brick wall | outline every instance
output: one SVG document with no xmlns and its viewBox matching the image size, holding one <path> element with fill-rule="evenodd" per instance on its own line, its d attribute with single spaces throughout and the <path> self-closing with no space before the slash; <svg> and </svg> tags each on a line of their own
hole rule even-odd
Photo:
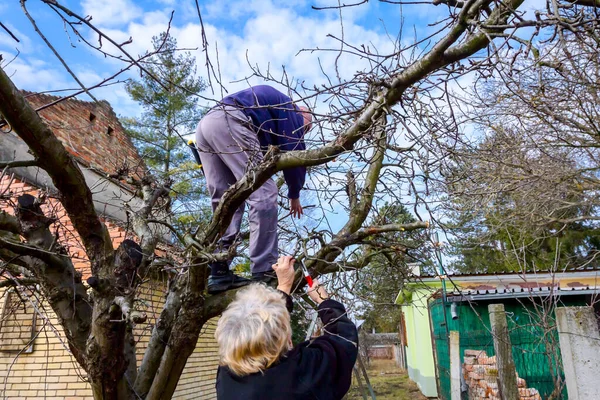
<svg viewBox="0 0 600 400">
<path fill-rule="evenodd" d="M 498 385 L 498 370 L 495 356 L 488 357 L 486 351 L 476 350 L 465 350 L 464 355 L 463 372 L 464 378 L 468 386 L 468 396 L 469 400 L 501 400 Z M 517 381 L 520 400 L 541 400 L 538 390 L 534 388 L 527 388 L 527 384 L 525 380 L 521 378 L 517 375 Z"/>
<path fill-rule="evenodd" d="M 8 309 L 14 311 L 1 316 L 0 335 L 4 346 L 0 346 L 0 399 L 31 399 L 43 397 L 47 399 L 91 399 L 91 390 L 86 380 L 85 373 L 70 354 L 63 331 L 51 309 L 43 300 L 32 297 L 30 293 L 10 294 L 5 290 L 0 292 L 0 307 L 8 300 L 14 306 Z M 175 395 L 176 399 L 215 399 L 216 395 L 214 387 L 218 360 L 214 331 L 216 324 L 214 320 L 206 324 L 201 334 L 195 351 L 188 360 Z M 137 359 L 141 361 L 155 322 L 163 306 L 166 283 L 156 278 L 145 283 L 139 290 L 139 308 L 148 314 L 148 321 L 135 327 Z M 61 205 L 56 199 L 48 198 L 43 207 L 47 215 L 55 216 L 58 220 L 51 229 L 58 231 L 62 244 L 66 246 L 75 266 L 85 277 L 89 276 L 90 268 L 79 239 Z M 11 182 L 6 177 L 0 181 L 0 194 L 7 187 L 13 198 L 25 192 L 36 196 L 40 194 L 37 188 L 16 179 Z M 125 239 L 127 234 L 120 225 L 105 220 L 115 247 Z M 2 202 L 2 209 L 12 214 L 15 210 L 8 203 Z M 36 336 L 31 342 L 31 331 Z M 33 314 L 37 314 L 34 327 Z M 35 313 L 33 305 L 40 311 Z"/>
<path fill-rule="evenodd" d="M 62 245 L 66 248 L 73 261 L 74 267 L 83 274 L 84 281 L 91 273 L 89 261 L 87 259 L 78 233 L 74 230 L 73 226 L 60 202 L 54 198 L 47 198 L 42 208 L 46 216 L 57 219 L 50 227 L 51 232 L 57 232 Z M 23 194 L 29 194 L 37 197 L 41 194 L 38 189 L 31 185 L 18 179 L 11 180 L 6 176 L 0 180 L 0 193 L 4 193 L 10 197 L 11 201 L 0 203 L 0 209 L 14 215 L 14 207 L 12 204 L 16 203 L 16 198 Z M 105 223 L 109 231 L 115 249 L 126 237 L 125 229 L 112 221 L 106 220 Z"/>
<path fill-rule="evenodd" d="M 63 331 L 50 307 L 42 301 L 39 306 L 44 316 L 37 317 L 34 341 L 30 343 L 32 352 L 17 354 L 14 346 L 11 352 L 0 351 L 0 399 L 37 399 L 43 397 L 49 400 L 61 400 L 72 399 L 83 400 L 92 399 L 91 390 L 85 373 L 70 354 Z M 175 399 L 216 399 L 216 393 L 214 389 L 218 359 L 214 337 L 216 321 L 211 319 L 204 327 L 195 350 L 188 360 L 174 396 Z M 145 309 L 149 317 L 145 324 L 136 326 L 134 333 L 137 341 L 136 347 L 138 362 L 142 359 L 156 317 L 160 312 L 164 299 L 160 282 L 153 282 L 142 287 L 140 298 L 148 305 Z M 27 326 L 31 327 L 32 315 L 32 307 L 27 303 L 28 314 L 22 313 L 19 317 Z M 11 321 L 7 324 L 3 324 L 0 329 L 12 332 Z M 23 345 L 21 349 L 29 348 L 29 345 Z M 4 297 L 7 293 L 0 293 Z M 29 335 L 31 329 L 25 333 Z"/>
<path fill-rule="evenodd" d="M 65 146 L 68 151 L 87 166 L 93 167 L 106 173 L 114 173 L 116 169 L 126 165 L 132 172 L 141 173 L 144 168 L 144 163 L 129 138 L 126 134 L 115 113 L 106 101 L 94 102 L 89 102 L 73 99 L 68 99 L 41 111 L 39 114 Z M 43 94 L 24 92 L 28 102 L 35 108 L 51 103 L 59 98 L 57 97 Z"/>
</svg>

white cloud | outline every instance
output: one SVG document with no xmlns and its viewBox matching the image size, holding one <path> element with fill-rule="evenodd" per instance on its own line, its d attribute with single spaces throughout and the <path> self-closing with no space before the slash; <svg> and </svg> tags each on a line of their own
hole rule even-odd
<svg viewBox="0 0 600 400">
<path fill-rule="evenodd" d="M 30 38 L 24 33 L 18 29 L 13 25 L 9 23 L 3 23 L 10 31 L 19 41 L 19 43 L 7 33 L 4 29 L 0 29 L 0 48 L 4 48 L 12 50 L 17 49 L 23 53 L 31 53 L 33 50 L 32 42 Z"/>
<path fill-rule="evenodd" d="M 296 14 L 292 8 L 271 8 L 246 20 L 240 33 L 235 34 L 224 29 L 205 23 L 206 34 L 209 41 L 209 53 L 215 68 L 217 61 L 216 46 L 218 46 L 219 63 L 224 83 L 233 90 L 247 86 L 249 83 L 228 84 L 232 81 L 241 79 L 252 74 L 247 59 L 253 65 L 258 65 L 264 73 L 268 67 L 274 76 L 280 76 L 284 64 L 289 76 L 304 81 L 310 85 L 324 83 L 326 79 L 322 73 L 319 61 L 324 69 L 334 76 L 335 63 L 338 52 L 298 52 L 303 49 L 335 49 L 340 43 L 326 36 L 330 33 L 341 37 L 339 21 L 333 19 L 309 18 Z M 361 27 L 353 23 L 348 23 L 345 27 L 345 40 L 356 45 L 363 44 L 376 47 L 381 51 L 389 51 L 393 47 L 391 42 L 384 36 Z M 201 47 L 200 27 L 196 24 L 189 24 L 180 29 L 173 29 L 173 34 L 177 37 L 179 45 L 183 47 Z M 359 69 L 364 69 L 368 65 L 366 61 L 354 56 L 343 55 L 339 61 L 340 72 L 343 77 L 349 78 Z M 197 51 L 196 56 L 200 64 L 199 71 L 205 74 L 205 68 L 201 67 L 205 57 L 203 53 Z M 255 78 L 251 83 L 259 81 Z"/>
<path fill-rule="evenodd" d="M 56 90 L 68 88 L 73 88 L 73 85 L 69 83 L 64 77 L 64 71 L 57 69 L 50 65 L 45 60 L 35 59 L 25 59 L 21 57 L 17 57 L 8 67 L 3 67 L 5 71 L 9 76 L 17 88 L 33 91 L 37 91 Z"/>
<path fill-rule="evenodd" d="M 93 23 L 97 25 L 108 26 L 117 26 L 131 21 L 139 17 L 143 14 L 143 10 L 137 6 L 130 0 L 105 0 L 101 1 L 93 0 L 83 0 L 82 5 L 85 15 L 91 15 Z"/>
<path fill-rule="evenodd" d="M 338 15 L 334 12 L 313 12 L 301 15 L 299 10 L 307 10 L 309 2 L 305 0 L 295 0 L 283 3 L 266 0 L 236 0 L 227 2 L 215 1 L 202 4 L 205 31 L 209 44 L 209 55 L 215 69 L 220 67 L 221 79 L 229 93 L 263 81 L 253 76 L 248 82 L 230 83 L 252 75 L 247 59 L 266 73 L 267 68 L 274 77 L 281 77 L 283 64 L 289 77 L 304 82 L 309 86 L 325 83 L 327 79 L 321 71 L 321 67 L 335 79 L 335 64 L 339 60 L 339 72 L 342 78 L 351 78 L 356 71 L 369 68 L 368 61 L 355 56 L 343 55 L 338 58 L 338 51 L 298 52 L 303 49 L 338 49 L 340 43 L 326 35 L 342 36 Z M 134 57 L 152 49 L 151 37 L 165 31 L 170 17 L 169 0 L 158 0 L 145 12 L 130 0 L 109 0 L 105 2 L 83 0 L 82 5 L 86 14 L 92 15 L 94 23 L 118 43 L 125 42 L 131 37 L 133 41 L 124 48 Z M 206 78 L 205 55 L 201 49 L 202 43 L 201 30 L 190 1 L 184 0 L 185 11 L 177 4 L 177 15 L 190 14 L 175 20 L 170 32 L 178 41 L 179 48 L 199 48 L 191 53 L 197 58 L 198 74 Z M 344 40 L 358 46 L 364 44 L 385 53 L 393 49 L 392 41 L 382 33 L 361 26 L 352 20 L 367 11 L 352 11 L 352 18 L 344 17 Z M 81 60 L 89 64 L 77 70 L 78 77 L 87 74 L 100 80 L 125 65 L 122 61 L 104 57 L 94 51 L 97 60 Z M 125 114 L 135 109 L 122 89 L 115 88 L 108 90 L 102 89 L 97 91 L 113 104 L 118 113 Z M 216 86 L 214 96 L 208 91 L 204 95 L 218 100 L 222 95 Z M 103 50 L 117 54 L 111 46 L 104 39 Z M 133 67 L 128 76 L 136 77 Z M 70 83 L 70 78 L 61 73 L 65 80 Z M 90 40 L 97 41 L 95 34 Z M 237 18 L 236 24 L 229 22 Z"/>
</svg>

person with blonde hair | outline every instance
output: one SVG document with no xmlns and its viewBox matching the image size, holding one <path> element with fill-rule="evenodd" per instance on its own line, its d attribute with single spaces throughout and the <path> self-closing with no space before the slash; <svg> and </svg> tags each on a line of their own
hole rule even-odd
<svg viewBox="0 0 600 400">
<path fill-rule="evenodd" d="M 294 258 L 284 255 L 273 267 L 278 279 L 277 290 L 260 283 L 247 286 L 238 292 L 235 299 L 227 308 L 219 320 L 215 334 L 219 349 L 220 363 L 217 375 L 216 389 L 218 400 L 241 399 L 247 400 L 280 399 L 291 400 L 300 399 L 341 400 L 350 388 L 351 374 L 358 354 L 358 335 L 356 327 L 349 319 L 343 304 L 329 298 L 324 287 L 315 280 L 308 292 L 309 297 L 318 304 L 318 314 L 323 324 L 323 335 L 293 347 L 291 339 L 292 332 L 290 318 L 293 303 L 290 295 L 294 278 Z"/>
</svg>

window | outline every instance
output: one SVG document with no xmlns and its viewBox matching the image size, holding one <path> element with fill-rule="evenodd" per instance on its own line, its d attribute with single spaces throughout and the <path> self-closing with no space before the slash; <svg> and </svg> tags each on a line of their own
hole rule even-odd
<svg viewBox="0 0 600 400">
<path fill-rule="evenodd" d="M 26 290 L 21 292 L 17 289 L 9 289 L 1 293 L 0 291 L 0 299 L 3 303 L 0 321 L 0 352 L 11 353 L 29 353 L 33 352 L 33 341 L 36 331 L 36 313 L 30 301 L 37 302 L 33 297 L 31 292 Z"/>
</svg>

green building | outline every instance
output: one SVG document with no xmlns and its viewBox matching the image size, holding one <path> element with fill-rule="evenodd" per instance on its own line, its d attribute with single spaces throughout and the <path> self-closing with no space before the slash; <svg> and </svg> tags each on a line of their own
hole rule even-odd
<svg viewBox="0 0 600 400">
<path fill-rule="evenodd" d="M 465 350 L 485 352 L 489 357 L 495 355 L 487 305 L 501 303 L 505 306 L 516 368 L 519 377 L 545 400 L 552 393 L 566 400 L 566 391 L 561 386 L 563 375 L 560 365 L 560 353 L 553 309 L 562 306 L 595 305 L 600 286 L 600 270 L 589 269 L 554 273 L 540 273 L 481 275 L 454 275 L 443 277 L 447 289 L 444 294 L 441 277 L 415 277 L 396 298 L 396 303 L 402 305 L 404 322 L 402 328 L 405 341 L 406 365 L 410 378 L 417 383 L 422 393 L 428 397 L 450 400 L 450 380 L 449 331 L 457 331 L 460 336 L 460 355 L 463 363 Z M 469 390 L 468 373 L 463 368 L 463 391 Z"/>
</svg>

